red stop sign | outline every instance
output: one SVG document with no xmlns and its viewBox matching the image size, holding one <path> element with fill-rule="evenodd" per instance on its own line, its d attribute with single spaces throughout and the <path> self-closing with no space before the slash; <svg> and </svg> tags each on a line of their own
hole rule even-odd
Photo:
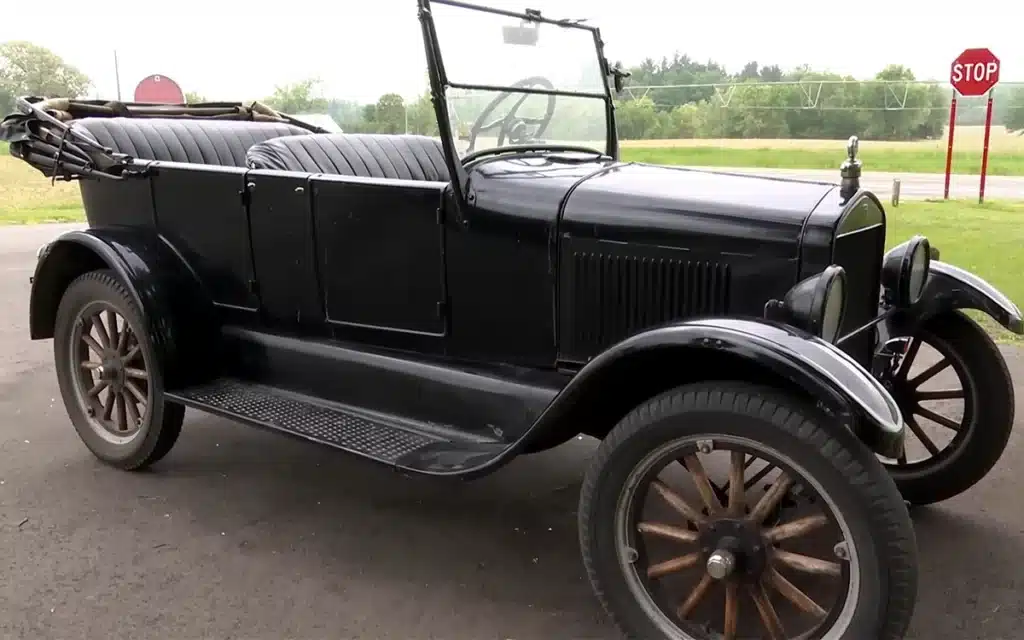
<svg viewBox="0 0 1024 640">
<path fill-rule="evenodd" d="M 987 48 L 965 49 L 952 63 L 950 81 L 953 87 L 963 96 L 981 96 L 993 88 L 999 81 L 1000 60 Z"/>
</svg>

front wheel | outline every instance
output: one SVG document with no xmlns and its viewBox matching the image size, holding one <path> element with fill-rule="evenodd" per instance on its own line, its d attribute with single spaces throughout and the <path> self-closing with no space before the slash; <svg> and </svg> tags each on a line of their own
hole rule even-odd
<svg viewBox="0 0 1024 640">
<path fill-rule="evenodd" d="M 723 382 L 692 385 L 672 390 L 636 408 L 615 427 L 601 445 L 584 482 L 578 514 L 583 561 L 597 597 L 628 637 L 646 640 L 734 640 L 738 638 L 807 639 L 871 638 L 894 640 L 905 636 L 915 603 L 917 583 L 916 544 L 907 509 L 891 478 L 871 452 L 843 427 L 830 425 L 806 403 L 773 390 L 744 384 Z"/>
<path fill-rule="evenodd" d="M 936 503 L 963 493 L 983 479 L 999 460 L 1008 443 L 1014 422 L 1015 402 L 1012 378 L 999 348 L 983 328 L 961 312 L 955 311 L 931 317 L 914 335 L 896 338 L 889 343 L 898 345 L 892 361 L 880 374 L 883 383 L 890 389 L 900 408 L 908 428 L 907 450 L 902 458 L 884 461 L 906 501 L 919 505 Z"/>
</svg>

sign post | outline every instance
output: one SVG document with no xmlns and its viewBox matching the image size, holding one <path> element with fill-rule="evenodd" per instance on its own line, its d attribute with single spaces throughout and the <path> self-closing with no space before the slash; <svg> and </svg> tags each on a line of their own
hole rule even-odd
<svg viewBox="0 0 1024 640">
<path fill-rule="evenodd" d="M 988 153 L 993 104 L 992 91 L 999 80 L 1000 62 L 988 48 L 974 48 L 964 50 L 951 64 L 950 82 L 955 92 L 951 101 L 949 135 L 946 166 L 944 198 L 948 200 L 951 170 L 957 94 L 966 97 L 976 97 L 988 94 L 983 153 L 980 179 L 979 202 L 983 202 L 988 160 Z"/>
</svg>

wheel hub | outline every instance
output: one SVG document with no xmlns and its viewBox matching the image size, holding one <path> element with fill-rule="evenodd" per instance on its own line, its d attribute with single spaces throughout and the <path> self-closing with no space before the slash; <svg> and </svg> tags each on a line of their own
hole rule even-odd
<svg viewBox="0 0 1024 640">
<path fill-rule="evenodd" d="M 717 580 L 736 579 L 747 581 L 756 581 L 761 575 L 767 564 L 766 546 L 761 535 L 760 527 L 745 519 L 721 519 L 708 523 L 700 532 L 699 540 L 708 575 Z"/>
</svg>

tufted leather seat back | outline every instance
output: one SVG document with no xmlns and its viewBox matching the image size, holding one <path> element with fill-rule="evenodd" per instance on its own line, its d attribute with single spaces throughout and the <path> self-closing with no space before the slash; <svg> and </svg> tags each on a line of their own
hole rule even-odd
<svg viewBox="0 0 1024 640">
<path fill-rule="evenodd" d="M 446 182 L 450 180 L 440 140 L 418 135 L 351 134 L 312 134 L 277 138 L 253 146 L 246 155 L 249 168 L 343 175 L 376 178 Z"/>
<path fill-rule="evenodd" d="M 84 118 L 71 124 L 77 131 L 89 134 L 95 141 L 116 151 L 142 159 L 242 167 L 246 167 L 246 153 L 251 146 L 276 137 L 308 134 L 308 130 L 284 123 L 203 119 L 116 118 Z"/>
</svg>

